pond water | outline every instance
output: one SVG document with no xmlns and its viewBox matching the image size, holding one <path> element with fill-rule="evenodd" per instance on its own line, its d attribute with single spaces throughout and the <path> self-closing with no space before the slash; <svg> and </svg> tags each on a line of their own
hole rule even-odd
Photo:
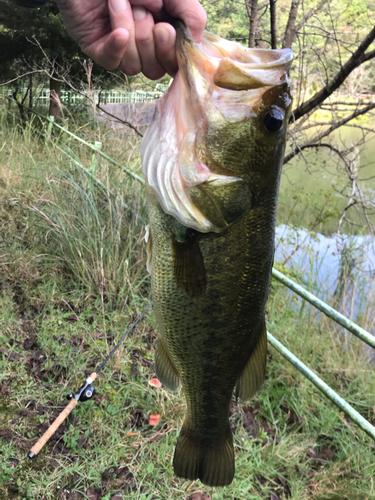
<svg viewBox="0 0 375 500">
<path fill-rule="evenodd" d="M 375 244 L 373 239 L 370 235 L 362 236 L 345 236 L 339 240 L 334 236 L 327 236 L 317 233 L 284 225 L 279 225 L 276 231 L 276 246 L 275 261 L 293 271 L 298 275 L 297 281 L 311 292 L 337 309 L 352 320 L 364 324 L 360 325 L 370 330 L 375 334 L 374 316 L 375 308 Z M 302 299 L 296 303 L 297 308 L 302 307 Z"/>
<path fill-rule="evenodd" d="M 283 167 L 280 190 L 278 216 L 278 224 L 290 224 L 311 229 L 326 235 L 336 232 L 339 218 L 347 202 L 348 198 L 341 194 L 342 190 L 347 193 L 349 182 L 343 163 L 336 154 L 332 154 L 327 148 L 307 149 L 303 151 L 303 155 L 298 155 Z M 355 164 L 357 172 L 359 185 L 372 209 L 370 219 L 375 225 L 375 134 L 368 134 L 361 146 L 357 147 L 356 144 L 363 139 L 362 133 L 359 129 L 351 127 L 343 127 L 334 134 L 332 143 L 341 149 L 346 148 L 352 148 L 351 156 Z M 348 214 L 351 219 L 358 223 L 356 208 L 350 208 Z M 353 226 L 344 228 L 353 234 L 358 234 L 363 230 L 359 227 Z M 375 120 L 373 116 L 367 126 L 375 127 Z M 324 219 L 319 223 L 319 218 Z"/>
</svg>

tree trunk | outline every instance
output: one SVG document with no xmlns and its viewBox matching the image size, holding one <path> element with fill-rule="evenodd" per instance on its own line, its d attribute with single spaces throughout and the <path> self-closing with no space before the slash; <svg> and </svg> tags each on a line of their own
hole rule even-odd
<svg viewBox="0 0 375 500">
<path fill-rule="evenodd" d="M 258 0 L 252 0 L 250 8 L 248 8 L 249 18 L 250 16 L 249 37 L 249 47 L 251 48 L 255 47 L 255 42 L 257 23 L 258 19 L 257 18 L 257 14 Z"/>
<path fill-rule="evenodd" d="M 289 16 L 287 26 L 285 31 L 283 43 L 281 48 L 291 48 L 292 44 L 293 43 L 297 33 L 295 29 L 296 20 L 298 11 L 299 5 L 300 0 L 292 0 L 292 2 Z"/>
<path fill-rule="evenodd" d="M 17 98 L 18 90 L 18 86 L 17 86 L 14 91 L 12 95 L 18 107 L 20 114 L 22 127 L 24 128 L 26 123 L 26 118 L 24 110 L 23 101 L 19 101 Z"/>
<path fill-rule="evenodd" d="M 271 34 L 271 48 L 273 49 L 277 49 L 277 31 L 276 10 L 276 0 L 269 0 L 270 4 L 270 16 L 271 30 L 270 28 Z"/>
<path fill-rule="evenodd" d="M 31 118 L 33 106 L 33 76 L 30 72 L 29 79 L 29 86 L 28 84 L 29 92 L 29 114 L 29 118 Z"/>
</svg>

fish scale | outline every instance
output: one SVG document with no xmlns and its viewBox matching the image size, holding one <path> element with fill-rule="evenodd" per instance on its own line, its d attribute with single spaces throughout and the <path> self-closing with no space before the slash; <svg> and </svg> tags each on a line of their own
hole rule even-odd
<svg viewBox="0 0 375 500">
<path fill-rule="evenodd" d="M 155 356 L 156 375 L 166 387 L 175 392 L 181 384 L 187 405 L 186 415 L 176 447 L 173 464 L 176 475 L 191 480 L 199 479 L 209 486 L 225 486 L 233 480 L 235 466 L 232 434 L 229 423 L 230 403 L 236 388 L 236 396 L 242 400 L 249 398 L 259 389 L 264 379 L 267 341 L 265 323 L 265 312 L 274 253 L 274 242 L 277 200 L 288 118 L 291 103 L 287 75 L 292 57 L 290 50 L 273 51 L 254 49 L 256 57 L 260 62 L 257 70 L 251 50 L 206 33 L 201 46 L 192 41 L 183 24 L 177 25 L 177 50 L 179 73 L 167 94 L 157 104 L 154 119 L 142 142 L 142 161 L 146 178 L 149 225 L 148 259 L 150 263 L 153 306 L 160 333 Z M 225 67 L 230 69 L 232 64 L 235 83 L 231 82 L 229 73 L 220 70 L 220 59 L 211 55 L 219 53 L 224 43 L 226 55 L 231 47 L 230 59 L 226 58 Z M 189 150 L 181 149 L 185 136 L 190 142 Z M 271 76 L 266 72 L 268 63 L 272 72 Z M 189 100 L 186 94 L 187 88 L 193 97 Z M 245 89 L 249 84 L 251 99 Z"/>
</svg>

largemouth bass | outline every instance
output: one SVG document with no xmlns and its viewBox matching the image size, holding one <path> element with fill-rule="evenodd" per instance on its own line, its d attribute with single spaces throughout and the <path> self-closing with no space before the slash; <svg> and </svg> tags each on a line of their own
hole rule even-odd
<svg viewBox="0 0 375 500">
<path fill-rule="evenodd" d="M 293 57 L 291 50 L 248 49 L 206 32 L 202 44 L 194 44 L 182 22 L 177 29 L 177 50 L 179 71 L 168 92 L 157 104 L 154 119 L 143 139 L 141 149 L 144 174 L 146 178 L 149 220 L 148 265 L 150 271 L 155 315 L 161 334 L 156 348 L 155 369 L 159 380 L 173 392 L 181 385 L 187 402 L 187 411 L 174 454 L 174 471 L 177 476 L 192 480 L 199 479 L 208 486 L 223 486 L 232 483 L 235 468 L 233 440 L 229 422 L 229 409 L 234 390 L 237 397 L 245 401 L 260 388 L 265 376 L 267 340 L 265 322 L 265 311 L 274 253 L 276 211 L 280 177 L 291 98 L 287 74 Z"/>
</svg>

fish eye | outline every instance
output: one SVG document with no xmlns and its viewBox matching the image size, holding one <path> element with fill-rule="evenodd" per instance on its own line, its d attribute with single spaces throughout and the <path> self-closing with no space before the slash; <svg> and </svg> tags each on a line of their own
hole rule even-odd
<svg viewBox="0 0 375 500">
<path fill-rule="evenodd" d="M 266 114 L 263 120 L 264 125 L 269 132 L 277 132 L 282 127 L 283 123 L 284 116 L 282 112 L 278 109 L 273 109 Z"/>
</svg>

